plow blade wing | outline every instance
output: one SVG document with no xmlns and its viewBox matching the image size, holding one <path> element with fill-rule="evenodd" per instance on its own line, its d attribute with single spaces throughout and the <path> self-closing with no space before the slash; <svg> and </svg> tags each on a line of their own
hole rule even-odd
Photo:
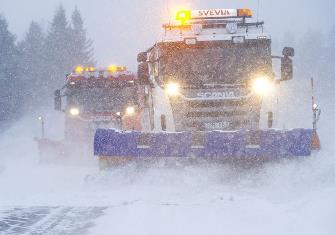
<svg viewBox="0 0 335 235">
<path fill-rule="evenodd" d="M 176 157 L 233 158 L 256 158 L 273 159 L 287 157 L 302 157 L 311 155 L 311 142 L 312 130 L 308 129 L 278 130 L 236 131 L 185 132 L 171 133 L 167 132 L 159 133 L 120 132 L 110 129 L 97 129 L 94 141 L 94 155 L 104 157 Z"/>
</svg>

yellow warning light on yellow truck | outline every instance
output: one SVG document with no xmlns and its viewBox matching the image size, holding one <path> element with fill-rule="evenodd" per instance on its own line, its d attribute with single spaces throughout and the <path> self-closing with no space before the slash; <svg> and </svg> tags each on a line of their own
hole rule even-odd
<svg viewBox="0 0 335 235">
<path fill-rule="evenodd" d="M 122 72 L 126 71 L 127 69 L 125 66 L 111 65 L 109 66 L 108 66 L 107 70 L 109 73 Z"/>
<path fill-rule="evenodd" d="M 118 71 L 117 70 L 117 66 L 115 65 L 110 65 L 109 67 L 108 65 L 107 71 L 111 73 Z"/>
<path fill-rule="evenodd" d="M 186 22 L 187 21 L 191 19 L 191 11 L 189 10 L 181 10 L 177 12 L 176 16 L 176 20 L 181 22 L 181 24 L 185 24 Z"/>
<path fill-rule="evenodd" d="M 86 70 L 84 71 L 89 72 L 95 72 L 95 68 L 93 67 L 88 67 L 84 69 Z"/>
<path fill-rule="evenodd" d="M 85 69 L 81 66 L 77 66 L 74 71 L 76 72 L 74 73 L 81 74 L 84 70 Z"/>
</svg>

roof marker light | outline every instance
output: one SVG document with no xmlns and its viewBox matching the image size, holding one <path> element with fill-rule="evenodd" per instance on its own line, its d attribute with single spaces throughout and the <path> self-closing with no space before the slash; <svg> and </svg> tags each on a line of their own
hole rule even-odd
<svg viewBox="0 0 335 235">
<path fill-rule="evenodd" d="M 108 66 L 107 70 L 109 73 L 122 72 L 126 71 L 127 69 L 125 66 L 111 65 L 109 66 Z"/>
<path fill-rule="evenodd" d="M 117 70 L 117 66 L 115 65 L 110 65 L 109 67 L 108 65 L 107 71 L 111 73 L 118 71 Z"/>
<path fill-rule="evenodd" d="M 251 18 L 252 16 L 253 15 L 251 10 L 249 9 L 238 9 L 237 11 L 237 15 L 238 17 L 242 17 Z"/>
<path fill-rule="evenodd" d="M 89 72 L 95 72 L 95 68 L 93 67 L 88 67 L 84 69 L 86 70 L 84 71 Z"/>
<path fill-rule="evenodd" d="M 82 66 L 78 66 L 74 69 L 75 73 L 81 74 L 84 70 L 84 68 Z"/>
</svg>

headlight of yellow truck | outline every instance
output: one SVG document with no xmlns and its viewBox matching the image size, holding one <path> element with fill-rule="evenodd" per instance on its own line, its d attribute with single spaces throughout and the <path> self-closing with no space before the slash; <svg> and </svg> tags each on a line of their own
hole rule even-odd
<svg viewBox="0 0 335 235">
<path fill-rule="evenodd" d="M 129 115 L 133 115 L 135 112 L 135 108 L 132 106 L 130 106 L 126 108 L 126 114 Z"/>
<path fill-rule="evenodd" d="M 167 94 L 167 95 L 172 96 L 177 96 L 179 93 L 180 87 L 178 83 L 170 82 L 172 83 L 168 83 L 165 87 L 165 90 Z"/>
<path fill-rule="evenodd" d="M 252 88 L 253 92 L 254 92 L 259 95 L 265 95 L 270 93 L 273 89 L 273 83 L 270 79 L 269 77 L 265 76 L 262 76 L 258 77 L 252 81 Z"/>
</svg>

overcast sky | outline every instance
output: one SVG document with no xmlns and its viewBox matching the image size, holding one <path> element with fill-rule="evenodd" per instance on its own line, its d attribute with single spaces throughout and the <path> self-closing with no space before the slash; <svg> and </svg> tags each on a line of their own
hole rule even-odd
<svg viewBox="0 0 335 235">
<path fill-rule="evenodd" d="M 183 1 L 169 0 L 76 0 L 0 0 L 0 13 L 4 15 L 9 23 L 10 30 L 17 35 L 19 40 L 23 37 L 32 19 L 38 22 L 46 29 L 54 14 L 57 7 L 63 3 L 69 17 L 75 6 L 79 8 L 85 21 L 85 25 L 88 31 L 89 37 L 93 39 L 95 47 L 96 57 L 100 66 L 105 66 L 112 63 L 120 64 L 124 64 L 134 69 L 136 65 L 136 57 L 137 53 L 145 49 L 159 39 L 161 24 L 169 20 L 169 13 L 178 6 L 187 6 L 195 9 L 214 8 L 251 8 L 257 16 L 257 0 L 214 0 L 210 1 L 200 0 Z M 289 31 L 294 32 L 300 36 L 310 28 L 313 29 L 320 28 L 325 34 L 332 24 L 335 24 L 335 0 L 260 0 L 259 19 L 265 21 L 267 31 L 272 34 L 273 39 L 282 37 L 283 33 Z"/>
</svg>

